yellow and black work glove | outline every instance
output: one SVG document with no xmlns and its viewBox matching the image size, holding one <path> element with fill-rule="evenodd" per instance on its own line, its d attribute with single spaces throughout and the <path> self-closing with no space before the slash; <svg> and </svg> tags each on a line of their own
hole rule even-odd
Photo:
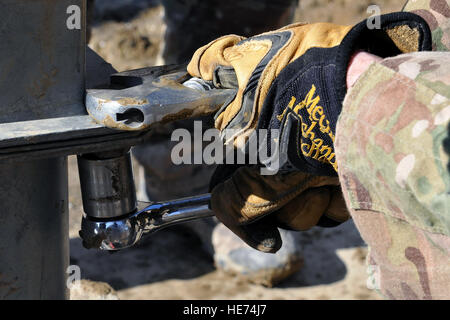
<svg viewBox="0 0 450 320">
<path fill-rule="evenodd" d="M 215 172 L 211 180 L 212 197 L 211 202 L 213 210 L 220 221 L 250 246 L 263 252 L 275 253 L 280 248 L 282 243 L 277 226 L 289 230 L 304 231 L 318 224 L 324 227 L 332 227 L 346 221 L 349 217 L 339 184 L 339 179 L 335 177 L 317 176 L 302 172 L 281 172 L 275 175 L 260 175 L 260 166 L 239 166 L 221 165 Z"/>
<path fill-rule="evenodd" d="M 266 143 L 274 142 L 278 147 L 282 167 L 276 176 L 262 176 L 258 167 L 220 166 L 211 182 L 212 196 L 212 208 L 219 220 L 251 246 L 264 252 L 275 252 L 280 248 L 281 242 L 277 227 L 304 230 L 316 224 L 331 225 L 344 221 L 349 217 L 345 214 L 336 213 L 337 207 L 345 211 L 336 174 L 338 167 L 335 157 L 334 146 L 335 127 L 346 92 L 346 81 L 347 69 L 352 55 L 361 50 L 383 57 L 387 57 L 409 52 L 431 50 L 431 33 L 427 24 L 419 15 L 402 12 L 382 15 L 377 26 L 364 21 L 354 26 L 342 26 L 326 23 L 296 24 L 247 39 L 234 35 L 222 37 L 197 50 L 188 66 L 188 72 L 192 75 L 214 83 L 217 88 L 238 88 L 236 96 L 216 113 L 215 125 L 218 130 L 234 129 L 230 135 L 229 130 L 224 137 L 226 143 L 233 143 L 236 138 L 248 137 L 259 129 L 269 129 Z M 274 136 L 271 130 L 279 133 Z"/>
</svg>

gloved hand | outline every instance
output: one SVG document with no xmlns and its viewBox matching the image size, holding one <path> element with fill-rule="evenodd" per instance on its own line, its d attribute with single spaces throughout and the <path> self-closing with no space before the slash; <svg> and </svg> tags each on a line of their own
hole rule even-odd
<svg viewBox="0 0 450 320">
<path fill-rule="evenodd" d="M 319 224 L 324 227 L 332 227 L 346 221 L 349 217 L 341 191 L 338 177 L 316 176 L 302 172 L 279 173 L 275 175 L 261 175 L 259 166 L 232 166 L 222 165 L 217 169 L 211 180 L 212 195 L 211 202 L 213 210 L 220 221 L 243 240 L 252 247 L 260 251 L 274 253 L 281 247 L 282 241 L 277 226 L 290 230 L 303 231 Z"/>
<path fill-rule="evenodd" d="M 234 129 L 233 135 L 227 133 L 225 143 L 233 143 L 237 137 L 248 137 L 257 129 L 277 129 L 280 135 L 272 136 L 269 131 L 267 143 L 273 140 L 278 146 L 281 163 L 285 165 L 277 176 L 261 176 L 255 167 L 228 168 L 221 166 L 212 181 L 212 208 L 223 223 L 255 249 L 273 253 L 282 245 L 276 226 L 302 230 L 319 223 L 322 217 L 332 217 L 326 221 L 342 222 L 348 218 L 334 209 L 340 208 L 345 212 L 336 175 L 338 168 L 334 154 L 335 127 L 346 92 L 346 81 L 347 67 L 353 54 L 361 49 L 381 57 L 386 57 L 414 51 L 431 50 L 431 35 L 428 25 L 421 17 L 410 13 L 394 13 L 381 16 L 379 28 L 370 30 L 365 20 L 353 27 L 321 23 L 305 25 L 297 24 L 247 39 L 233 35 L 220 38 L 197 50 L 187 68 L 190 74 L 213 82 L 217 88 L 238 88 L 236 96 L 216 114 L 215 126 L 220 130 Z M 298 172 L 286 169 L 294 167 Z"/>
</svg>

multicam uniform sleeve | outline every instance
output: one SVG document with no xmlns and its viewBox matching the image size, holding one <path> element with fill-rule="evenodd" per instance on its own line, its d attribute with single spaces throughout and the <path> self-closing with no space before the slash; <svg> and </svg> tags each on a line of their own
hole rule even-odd
<svg viewBox="0 0 450 320">
<path fill-rule="evenodd" d="M 357 227 L 370 248 L 368 262 L 371 275 L 369 282 L 385 296 L 392 299 L 450 299 L 450 178 L 448 167 L 449 156 L 444 150 L 444 142 L 448 137 L 448 128 L 450 117 L 450 52 L 424 52 L 403 55 L 387 59 L 378 64 L 373 64 L 348 93 L 337 125 L 336 154 L 340 168 L 339 175 L 346 202 Z"/>
<path fill-rule="evenodd" d="M 419 15 L 426 20 L 432 32 L 433 44 L 433 51 L 450 51 L 450 0 L 410 0 L 405 4 L 403 11 L 408 11 Z"/>
<path fill-rule="evenodd" d="M 344 102 L 343 110 L 337 123 L 336 142 L 336 155 L 340 168 L 339 175 L 346 202 L 357 227 L 369 247 L 367 260 L 369 277 L 367 284 L 389 299 L 450 299 L 450 173 L 449 153 L 450 129 L 450 11 L 450 0 L 410 0 L 403 9 L 422 16 L 428 23 L 432 31 L 433 51 L 441 51 L 404 54 L 372 65 L 349 91 Z"/>
</svg>

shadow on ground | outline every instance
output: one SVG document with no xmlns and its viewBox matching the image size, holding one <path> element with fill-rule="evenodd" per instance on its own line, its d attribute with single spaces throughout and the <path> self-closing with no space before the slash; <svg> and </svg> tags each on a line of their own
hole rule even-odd
<svg viewBox="0 0 450 320">
<path fill-rule="evenodd" d="M 108 282 L 114 289 L 119 290 L 166 280 L 176 279 L 183 280 L 192 279 L 206 274 L 215 270 L 212 258 L 203 250 L 201 241 L 184 227 L 176 226 L 170 229 L 162 230 L 146 237 L 136 246 L 113 254 L 101 251 L 83 249 L 80 238 L 72 238 L 70 242 L 71 264 L 78 265 L 82 272 L 82 278 L 97 281 Z M 297 240 L 304 246 L 304 265 L 301 270 L 277 286 L 279 288 L 290 288 L 312 286 L 334 283 L 345 278 L 347 271 L 346 267 L 342 260 L 337 256 L 336 251 L 345 248 L 362 247 L 364 244 L 351 221 L 339 227 L 332 229 L 323 229 L 315 228 L 307 232 L 296 233 Z"/>
<path fill-rule="evenodd" d="M 278 287 L 283 288 L 288 288 L 314 286 L 334 283 L 344 279 L 348 271 L 346 266 L 337 253 L 340 249 L 357 248 L 358 258 L 364 260 L 366 255 L 365 244 L 361 238 L 353 222 L 349 221 L 338 227 L 332 229 L 314 228 L 306 232 L 297 232 L 297 240 L 303 245 L 304 264 L 301 270 L 285 281 L 281 283 Z"/>
<path fill-rule="evenodd" d="M 70 245 L 71 264 L 80 266 L 82 279 L 107 282 L 116 290 L 157 282 L 169 279 L 191 279 L 210 272 L 215 269 L 211 258 L 201 249 L 201 243 L 194 235 L 190 234 L 180 227 L 174 227 L 169 230 L 162 230 L 145 238 L 137 246 L 115 253 L 111 253 L 92 249 L 88 250 L 83 247 L 80 238 L 71 238 Z"/>
</svg>

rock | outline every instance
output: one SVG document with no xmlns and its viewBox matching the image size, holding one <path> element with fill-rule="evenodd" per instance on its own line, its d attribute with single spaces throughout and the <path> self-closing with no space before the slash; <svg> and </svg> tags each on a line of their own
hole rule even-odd
<svg viewBox="0 0 450 320">
<path fill-rule="evenodd" d="M 98 282 L 87 280 L 81 280 L 70 289 L 70 300 L 120 300 L 116 292 L 109 284 L 102 282 Z"/>
<path fill-rule="evenodd" d="M 261 252 L 254 249 L 249 246 L 222 224 L 215 219 L 203 219 L 201 220 L 193 221 L 184 225 L 201 240 L 203 249 L 214 259 L 214 263 L 217 269 L 234 276 L 245 282 L 261 285 L 268 287 L 272 287 L 290 276 L 300 270 L 303 264 L 303 258 L 301 242 L 295 236 L 295 232 L 280 229 L 280 233 L 283 241 L 283 247 L 275 254 L 270 254 Z"/>
<path fill-rule="evenodd" d="M 293 236 L 293 232 L 284 230 L 279 230 L 283 241 L 283 246 L 277 253 L 273 254 L 263 253 L 252 248 L 247 245 L 223 225 L 219 224 L 214 229 L 212 235 L 212 242 L 214 249 L 214 260 L 217 268 L 229 273 L 234 274 L 245 280 L 253 283 L 271 287 L 295 273 L 303 266 L 303 257 L 300 242 Z"/>
<path fill-rule="evenodd" d="M 92 28 L 91 37 L 89 43 L 89 47 L 119 71 L 134 69 L 155 65 L 162 41 L 165 28 L 163 21 L 163 8 L 159 6 L 140 11 L 138 15 L 133 19 L 126 23 L 113 21 L 108 21 Z"/>
</svg>

